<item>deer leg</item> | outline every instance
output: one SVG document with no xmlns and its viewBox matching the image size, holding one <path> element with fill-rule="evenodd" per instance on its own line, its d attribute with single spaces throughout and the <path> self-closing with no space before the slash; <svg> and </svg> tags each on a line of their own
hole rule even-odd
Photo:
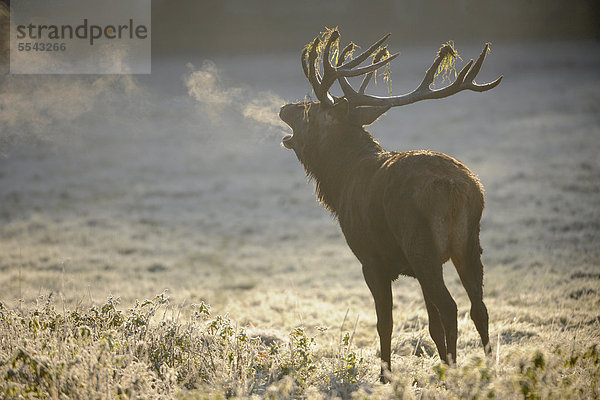
<svg viewBox="0 0 600 400">
<path fill-rule="evenodd" d="M 390 382 L 386 376 L 391 370 L 391 338 L 393 325 L 392 312 L 392 299 L 391 280 L 383 278 L 377 271 L 363 265 L 363 274 L 366 282 L 373 296 L 375 304 L 377 317 L 377 329 L 380 340 L 381 356 L 381 363 L 382 361 L 380 380 L 383 384 Z"/>
<path fill-rule="evenodd" d="M 457 324 L 457 306 L 451 295 L 444 284 L 441 265 L 429 262 L 415 264 L 420 268 L 416 269 L 416 274 L 422 289 L 425 298 L 429 300 L 438 311 L 445 337 L 446 346 L 446 355 L 445 360 L 441 353 L 440 358 L 449 364 L 453 364 L 456 360 Z"/>
<path fill-rule="evenodd" d="M 437 232 L 432 229 L 428 219 L 421 214 L 419 205 L 413 203 L 413 207 L 404 207 L 400 216 L 399 227 L 401 222 L 406 226 L 414 227 L 410 233 L 398 232 L 397 237 L 401 244 L 405 256 L 412 270 L 414 277 L 419 281 L 426 303 L 430 302 L 438 312 L 445 338 L 445 355 L 440 351 L 440 358 L 450 364 L 456 362 L 457 328 L 457 305 L 448 290 L 444 282 L 442 267 L 444 257 L 436 246 L 436 241 L 434 236 Z M 434 330 L 436 336 L 440 337 L 438 330 Z"/>
<path fill-rule="evenodd" d="M 478 238 L 469 243 L 466 251 L 461 255 L 451 258 L 454 264 L 460 277 L 462 283 L 468 294 L 471 304 L 470 316 L 473 321 L 480 336 L 484 350 L 487 355 L 491 354 L 491 347 L 489 343 L 488 322 L 488 314 L 487 309 L 483 301 L 483 266 L 481 259 L 479 242 Z"/>
<path fill-rule="evenodd" d="M 445 340 L 446 340 L 441 318 L 438 309 L 434 305 L 431 300 L 425 297 L 425 302 L 428 314 L 429 320 L 429 331 L 432 338 L 438 350 L 439 355 L 441 360 L 447 363 L 446 345 Z"/>
</svg>

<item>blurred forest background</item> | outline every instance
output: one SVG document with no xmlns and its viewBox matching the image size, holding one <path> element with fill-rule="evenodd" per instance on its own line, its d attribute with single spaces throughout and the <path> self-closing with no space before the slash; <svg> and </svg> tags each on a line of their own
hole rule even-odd
<svg viewBox="0 0 600 400">
<path fill-rule="evenodd" d="M 188 0 L 161 0 L 153 2 L 153 50 L 158 53 L 185 52 L 203 50 L 252 52 L 296 49 L 299 43 L 306 42 L 325 26 L 337 23 L 346 37 L 359 38 L 368 42 L 379 37 L 383 32 L 393 30 L 395 44 L 420 44 L 424 42 L 470 41 L 482 36 L 494 40 L 557 39 L 590 37 L 598 38 L 600 33 L 600 2 L 593 0 L 507 0 L 503 1 L 477 0 L 436 1 L 432 0 L 377 0 L 288 1 L 272 0 L 251 1 L 239 0 L 200 1 Z"/>
<path fill-rule="evenodd" d="M 495 40 L 540 40 L 600 38 L 600 2 L 593 0 L 509 0 L 503 1 L 481 0 L 459 0 L 444 2 L 432 0 L 381 0 L 377 1 L 357 0 L 306 1 L 272 0 L 247 1 L 243 0 L 152 0 L 152 49 L 155 56 L 205 52 L 229 52 L 284 51 L 296 48 L 327 26 L 337 23 L 346 37 L 364 38 L 365 42 L 377 39 L 383 31 L 394 30 L 394 42 L 400 45 L 430 42 L 441 43 L 451 39 L 457 41 L 473 41 L 483 37 Z M 0 58 L 3 70 L 7 72 L 8 52 L 8 25 L 7 10 L 11 0 L 0 0 Z"/>
</svg>

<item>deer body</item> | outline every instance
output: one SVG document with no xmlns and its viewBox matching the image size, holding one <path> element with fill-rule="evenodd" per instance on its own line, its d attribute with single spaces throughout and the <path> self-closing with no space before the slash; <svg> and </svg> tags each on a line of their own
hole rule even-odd
<svg viewBox="0 0 600 400">
<path fill-rule="evenodd" d="M 465 166 L 446 155 L 428 151 L 415 151 L 402 153 L 390 153 L 383 155 L 384 160 L 373 164 L 380 164 L 376 169 L 362 172 L 364 179 L 350 185 L 342 192 L 343 200 L 337 213 L 340 225 L 349 245 L 359 260 L 364 264 L 371 265 L 387 279 L 395 280 L 400 274 L 418 278 L 418 265 L 411 265 L 409 258 L 416 253 L 426 253 L 441 265 L 459 250 L 455 246 L 463 245 L 462 238 L 467 236 L 469 224 L 478 224 L 483 208 L 483 197 L 480 184 Z M 423 243 L 415 227 L 416 222 L 426 230 L 427 241 Z"/>
<path fill-rule="evenodd" d="M 366 283 L 374 298 L 381 349 L 382 369 L 381 380 L 385 382 L 390 365 L 392 324 L 392 298 L 391 283 L 400 275 L 415 277 L 421 285 L 429 318 L 429 329 L 441 359 L 450 363 L 456 360 L 457 307 L 443 281 L 442 264 L 451 258 L 471 301 L 471 316 L 480 335 L 486 353 L 490 352 L 488 332 L 488 314 L 482 298 L 483 270 L 479 237 L 480 221 L 484 205 L 483 189 L 476 176 L 462 163 L 447 155 L 431 151 L 388 152 L 363 128 L 392 106 L 427 98 L 444 97 L 463 89 L 491 88 L 500 82 L 477 86 L 473 80 L 485 56 L 486 48 L 475 65 L 476 71 L 472 74 L 472 60 L 458 76 L 459 85 L 455 83 L 446 88 L 430 91 L 428 74 L 441 60 L 439 55 L 420 86 L 413 93 L 391 99 L 391 105 L 383 103 L 384 99 L 362 94 L 373 70 L 383 65 L 380 56 L 375 56 L 371 70 L 360 69 L 367 75 L 359 92 L 354 92 L 342 74 L 357 66 L 363 54 L 343 65 L 345 49 L 336 70 L 329 64 L 329 46 L 340 36 L 334 30 L 323 51 L 324 77 L 320 76 L 315 67 L 317 45 L 304 51 L 302 59 L 304 71 L 321 102 L 287 104 L 281 108 L 280 116 L 294 131 L 281 142 L 286 148 L 293 149 L 309 175 L 315 180 L 317 196 L 323 205 L 337 217 L 348 245 L 361 263 Z M 322 86 L 339 79 L 345 94 L 344 98 L 334 98 Z M 373 53 L 373 46 L 366 52 Z"/>
</svg>

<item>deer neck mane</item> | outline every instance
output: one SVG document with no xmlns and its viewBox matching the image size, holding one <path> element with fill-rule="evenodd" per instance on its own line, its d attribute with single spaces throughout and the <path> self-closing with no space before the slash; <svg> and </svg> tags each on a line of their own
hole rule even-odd
<svg viewBox="0 0 600 400">
<path fill-rule="evenodd" d="M 362 175 L 370 164 L 377 164 L 383 154 L 384 150 L 374 137 L 362 127 L 350 125 L 344 127 L 345 132 L 338 134 L 332 133 L 318 143 L 309 143 L 306 159 L 302 162 L 309 177 L 315 181 L 315 189 L 318 200 L 327 210 L 337 215 L 339 208 L 340 198 L 349 180 L 356 180 L 359 173 Z"/>
</svg>

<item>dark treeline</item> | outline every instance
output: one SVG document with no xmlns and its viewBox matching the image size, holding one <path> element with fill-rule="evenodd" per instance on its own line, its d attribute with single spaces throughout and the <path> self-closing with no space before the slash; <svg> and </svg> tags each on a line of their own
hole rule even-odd
<svg viewBox="0 0 600 400">
<path fill-rule="evenodd" d="M 270 0 L 253 1 L 241 0 L 153 0 L 153 51 L 160 53 L 207 51 L 277 51 L 298 48 L 298 44 L 309 41 L 311 37 L 325 26 L 339 25 L 343 39 L 368 42 L 389 31 L 394 33 L 394 43 L 403 44 L 453 40 L 460 41 L 544 39 L 600 38 L 600 6 L 597 0 L 459 0 L 444 2 L 433 0 L 377 1 L 355 0 L 302 1 Z"/>
</svg>

